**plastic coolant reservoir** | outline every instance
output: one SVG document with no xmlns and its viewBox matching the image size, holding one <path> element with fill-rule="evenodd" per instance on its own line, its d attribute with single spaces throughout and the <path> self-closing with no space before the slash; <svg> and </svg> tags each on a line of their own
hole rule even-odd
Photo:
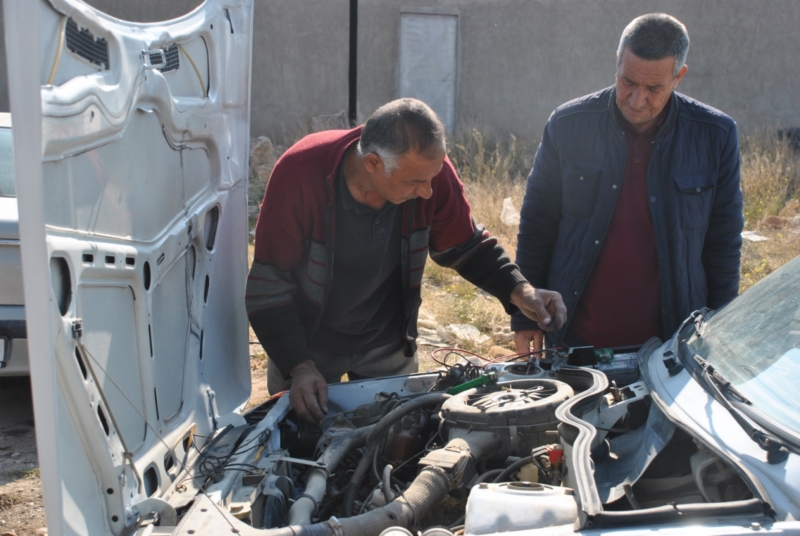
<svg viewBox="0 0 800 536">
<path fill-rule="evenodd" d="M 467 504 L 465 534 L 490 534 L 529 529 L 539 529 L 551 527 L 572 527 L 578 515 L 578 510 L 572 489 L 524 482 L 493 484 L 482 483 L 472 489 Z"/>
<path fill-rule="evenodd" d="M 518 471 L 516 476 L 518 481 L 523 482 L 537 483 L 539 479 L 538 470 L 537 466 L 533 464 L 527 464 Z"/>
</svg>

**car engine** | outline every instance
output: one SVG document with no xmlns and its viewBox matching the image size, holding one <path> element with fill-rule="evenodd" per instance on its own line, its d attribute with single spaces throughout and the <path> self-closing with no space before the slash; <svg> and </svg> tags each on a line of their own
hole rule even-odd
<svg viewBox="0 0 800 536">
<path fill-rule="evenodd" d="M 424 535 L 485 534 L 549 527 L 564 532 L 595 526 L 624 524 L 624 515 L 650 512 L 669 505 L 701 503 L 746 503 L 754 496 L 746 483 L 730 465 L 668 420 L 652 400 L 645 383 L 626 376 L 620 385 L 595 366 L 573 366 L 566 355 L 543 361 L 483 363 L 453 349 L 459 359 L 440 372 L 333 384 L 329 390 L 329 414 L 317 425 L 300 420 L 288 404 L 288 396 L 276 396 L 200 446 L 203 438 L 193 438 L 195 457 L 164 496 L 164 507 L 139 534 L 194 534 L 228 532 L 269 535 L 322 534 L 385 535 L 420 534 Z"/>
</svg>

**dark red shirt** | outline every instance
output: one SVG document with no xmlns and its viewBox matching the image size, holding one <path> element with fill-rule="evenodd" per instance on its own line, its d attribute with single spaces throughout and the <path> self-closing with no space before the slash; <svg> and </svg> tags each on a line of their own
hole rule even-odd
<svg viewBox="0 0 800 536">
<path fill-rule="evenodd" d="M 625 172 L 619 184 L 620 191 L 604 244 L 577 306 L 569 330 L 576 336 L 594 346 L 601 348 L 640 345 L 653 336 L 663 337 L 661 310 L 660 281 L 654 229 L 650 214 L 647 186 L 647 171 L 657 130 L 663 122 L 667 111 L 666 106 L 654 126 L 645 133 L 638 134 L 617 110 L 617 120 L 625 130 L 627 153 Z"/>
</svg>

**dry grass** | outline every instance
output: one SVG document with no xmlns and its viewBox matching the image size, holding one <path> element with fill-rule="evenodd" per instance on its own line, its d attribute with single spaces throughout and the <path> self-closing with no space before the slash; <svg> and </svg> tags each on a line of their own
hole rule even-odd
<svg viewBox="0 0 800 536">
<path fill-rule="evenodd" d="M 767 216 L 797 212 L 797 196 L 800 189 L 800 158 L 797 151 L 790 146 L 787 140 L 780 140 L 776 133 L 761 131 L 741 137 L 741 161 L 742 189 L 745 201 L 744 211 L 746 228 L 754 228 Z"/>
<path fill-rule="evenodd" d="M 744 242 L 742 250 L 742 258 L 740 288 L 740 293 L 774 271 L 787 262 L 800 254 L 800 233 L 783 230 L 761 232 L 770 239 L 765 242 Z"/>
<path fill-rule="evenodd" d="M 800 229 L 789 225 L 789 219 L 800 213 L 800 156 L 786 142 L 767 130 L 741 136 L 745 229 L 757 231 L 770 239 L 764 242 L 743 242 L 740 292 L 800 253 Z M 471 129 L 449 143 L 449 154 L 461 177 L 476 220 L 487 227 L 513 259 L 518 227 L 504 225 L 500 218 L 503 200 L 509 197 L 518 211 L 521 206 L 527 177 L 535 152 L 535 144 L 521 142 L 513 137 L 504 140 L 490 139 L 476 129 Z M 429 261 L 426 266 L 423 288 L 423 308 L 434 316 L 439 324 L 472 324 L 485 334 L 490 336 L 508 324 L 508 318 L 498 301 L 462 279 L 452 270 L 443 268 Z M 486 352 L 491 344 L 498 344 L 496 339 L 480 345 L 462 344 L 468 350 Z M 254 367 L 257 371 L 264 366 L 263 351 L 254 354 Z"/>
<path fill-rule="evenodd" d="M 741 137 L 742 170 L 742 188 L 744 199 L 745 229 L 757 231 L 769 239 L 763 242 L 750 242 L 745 239 L 742 252 L 740 292 L 766 276 L 785 263 L 800 254 L 800 228 L 791 226 L 791 218 L 800 214 L 800 154 L 790 146 L 787 140 L 782 140 L 774 133 L 760 131 Z"/>
<path fill-rule="evenodd" d="M 512 136 L 507 141 L 488 139 L 477 129 L 473 129 L 451 144 L 450 156 L 465 186 L 465 190 L 476 220 L 490 231 L 513 258 L 516 245 L 518 225 L 507 226 L 501 221 L 500 216 L 504 198 L 510 198 L 517 210 L 521 207 L 526 178 L 531 166 L 535 150 L 533 146 L 521 143 Z M 426 266 L 423 284 L 424 308 L 435 316 L 439 324 L 471 324 L 487 335 L 491 335 L 502 327 L 508 325 L 508 317 L 499 302 L 461 278 L 455 271 L 441 267 L 429 260 Z M 467 343 L 463 345 L 467 350 L 485 352 L 498 341 L 491 340 L 485 344 L 477 345 Z"/>
</svg>

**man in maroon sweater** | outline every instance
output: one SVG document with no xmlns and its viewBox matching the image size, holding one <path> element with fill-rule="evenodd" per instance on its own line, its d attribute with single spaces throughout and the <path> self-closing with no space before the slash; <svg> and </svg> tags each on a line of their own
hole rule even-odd
<svg viewBox="0 0 800 536">
<path fill-rule="evenodd" d="M 329 131 L 308 135 L 289 149 L 276 163 L 266 190 L 256 230 L 255 259 L 247 280 L 246 303 L 251 325 L 269 357 L 268 386 L 271 393 L 290 389 L 290 403 L 303 418 L 319 421 L 327 410 L 327 382 L 336 381 L 346 372 L 353 379 L 416 372 L 417 364 L 415 339 L 423 269 L 428 255 L 438 264 L 454 268 L 469 281 L 498 298 L 509 312 L 519 311 L 546 329 L 560 328 L 567 314 L 559 293 L 533 289 L 489 232 L 475 224 L 460 181 L 446 154 L 444 128 L 436 114 L 424 102 L 402 98 L 378 109 L 363 126 L 348 131 Z"/>
</svg>

